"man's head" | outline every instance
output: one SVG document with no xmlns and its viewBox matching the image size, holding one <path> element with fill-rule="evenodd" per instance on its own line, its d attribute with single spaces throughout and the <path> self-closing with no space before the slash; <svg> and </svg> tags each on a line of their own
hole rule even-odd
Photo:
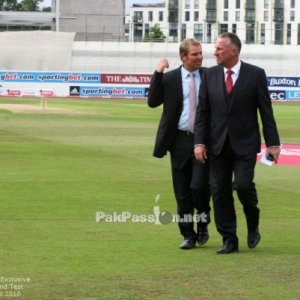
<svg viewBox="0 0 300 300">
<path fill-rule="evenodd" d="M 191 72 L 200 68 L 201 67 L 203 58 L 202 49 L 200 42 L 194 39 L 190 38 L 183 40 L 180 45 L 179 51 L 180 53 L 180 57 L 183 63 L 183 65 L 187 70 Z"/>
<path fill-rule="evenodd" d="M 227 68 L 231 68 L 232 67 L 238 62 L 241 49 L 241 42 L 239 38 L 236 34 L 227 32 L 226 33 L 222 33 L 218 38 L 216 42 L 215 48 L 215 52 L 214 54 L 216 58 L 217 64 L 221 65 Z"/>
</svg>

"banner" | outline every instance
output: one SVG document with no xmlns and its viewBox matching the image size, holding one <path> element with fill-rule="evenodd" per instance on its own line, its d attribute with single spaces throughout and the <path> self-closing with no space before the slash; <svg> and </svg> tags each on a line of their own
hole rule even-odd
<svg viewBox="0 0 300 300">
<path fill-rule="evenodd" d="M 285 96 L 286 100 L 300 100 L 300 90 L 288 90 L 287 92 L 286 90 Z"/>
<path fill-rule="evenodd" d="M 299 87 L 300 89 L 300 77 L 267 77 L 268 85 L 270 87 Z"/>
<path fill-rule="evenodd" d="M 285 100 L 285 91 L 283 90 L 271 90 L 270 92 L 269 90 L 271 100 Z"/>
<path fill-rule="evenodd" d="M 123 87 L 103 86 L 99 87 L 95 86 L 74 86 L 70 87 L 70 96 L 94 97 L 100 97 L 119 98 L 117 97 L 124 98 L 142 98 L 146 97 L 146 93 L 148 89 L 144 88 L 134 87 Z"/>
<path fill-rule="evenodd" d="M 152 75 L 146 74 L 102 74 L 101 77 L 101 83 L 120 84 L 129 84 L 133 85 L 138 84 L 149 85 L 151 80 Z"/>
<path fill-rule="evenodd" d="M 300 100 L 300 77 L 281 77 L 275 76 L 277 77 L 267 77 L 268 86 L 271 100 L 275 100 L 298 101 Z"/>
<path fill-rule="evenodd" d="M 70 97 L 94 97 L 117 98 L 147 98 L 152 74 L 136 74 L 114 73 L 66 72 L 42 72 L 10 71 L 0 70 L 0 96 L 23 96 L 27 97 L 34 96 L 43 96 Z M 300 77 L 274 76 L 269 76 L 267 79 L 268 87 L 271 100 L 278 101 L 300 101 Z"/>
<path fill-rule="evenodd" d="M 0 82 L 22 82 L 45 83 L 90 83 L 100 83 L 101 79 L 101 74 L 97 73 L 79 73 L 47 72 L 5 72 L 1 71 L 0 74 Z"/>
</svg>

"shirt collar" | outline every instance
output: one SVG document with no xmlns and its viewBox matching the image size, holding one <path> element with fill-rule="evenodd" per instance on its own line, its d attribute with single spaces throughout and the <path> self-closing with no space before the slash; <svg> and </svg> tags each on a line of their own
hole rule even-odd
<svg viewBox="0 0 300 300">
<path fill-rule="evenodd" d="M 193 75 L 197 77 L 200 76 L 199 70 L 198 69 L 193 71 L 194 72 L 191 72 L 186 69 L 182 66 L 181 71 L 183 78 L 187 78 L 190 74 L 191 73 L 195 74 Z"/>
<path fill-rule="evenodd" d="M 240 71 L 241 65 L 241 61 L 239 60 L 237 64 L 232 67 L 231 69 L 234 73 L 237 77 L 238 76 Z M 227 69 L 228 71 L 229 69 L 224 67 L 224 72 L 226 76 Z"/>
</svg>

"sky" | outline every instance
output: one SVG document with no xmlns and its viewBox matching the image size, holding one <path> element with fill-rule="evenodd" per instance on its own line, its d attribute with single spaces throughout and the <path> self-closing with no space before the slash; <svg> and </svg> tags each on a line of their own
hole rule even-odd
<svg viewBox="0 0 300 300">
<path fill-rule="evenodd" d="M 45 6 L 46 7 L 51 6 L 51 0 L 43 0 L 45 1 L 41 2 L 41 6 Z"/>
<path fill-rule="evenodd" d="M 163 0 L 126 0 L 126 13 L 129 13 L 129 8 L 132 4 L 133 3 L 140 4 L 145 3 L 150 4 L 157 3 L 161 3 L 165 1 Z M 43 6 L 51 6 L 51 0 L 45 0 L 40 4 Z"/>
</svg>

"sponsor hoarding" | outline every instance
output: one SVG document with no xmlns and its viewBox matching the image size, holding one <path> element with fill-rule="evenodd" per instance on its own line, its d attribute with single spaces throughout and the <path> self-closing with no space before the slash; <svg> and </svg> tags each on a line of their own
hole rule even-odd
<svg viewBox="0 0 300 300">
<path fill-rule="evenodd" d="M 129 84 L 133 85 L 138 84 L 148 85 L 150 84 L 151 76 L 153 75 L 145 74 L 102 74 L 101 77 L 101 83 L 118 84 Z"/>
<path fill-rule="evenodd" d="M 289 90 L 288 91 L 287 90 L 285 94 L 286 96 L 286 100 L 300 100 L 300 90 Z"/>
<path fill-rule="evenodd" d="M 67 96 L 90 97 L 144 98 L 148 96 L 149 85 L 151 80 L 152 75 L 146 74 L 100 73 L 78 72 L 54 72 L 8 71 L 2 70 L 0 73 L 0 87 L 1 85 L 0 95 L 5 96 L 43 96 L 40 91 L 50 91 L 56 96 L 67 97 Z M 285 100 L 292 101 L 300 101 L 300 77 L 267 76 L 268 87 L 271 99 L 281 101 Z"/>
<path fill-rule="evenodd" d="M 300 77 L 267 77 L 268 86 L 271 87 L 299 87 L 300 89 Z"/>
<path fill-rule="evenodd" d="M 70 73 L 64 72 L 12 72 L 0 71 L 0 81 L 5 82 L 30 82 L 37 83 L 35 82 L 44 83 L 89 83 L 87 84 L 96 83 L 100 83 L 101 77 L 101 73 L 78 73 L 68 72 Z"/>
<path fill-rule="evenodd" d="M 103 86 L 99 87 L 93 86 L 86 87 L 88 86 L 80 86 L 80 96 L 87 97 L 112 97 L 117 98 L 115 97 L 134 98 L 144 98 L 145 96 L 145 88 L 133 87 L 121 87 Z"/>
<path fill-rule="evenodd" d="M 7 90 L 7 95 L 10 96 L 21 96 L 21 90 Z"/>
<path fill-rule="evenodd" d="M 269 91 L 269 92 L 271 100 L 285 100 L 285 91 L 283 90 L 273 90 Z"/>
</svg>

